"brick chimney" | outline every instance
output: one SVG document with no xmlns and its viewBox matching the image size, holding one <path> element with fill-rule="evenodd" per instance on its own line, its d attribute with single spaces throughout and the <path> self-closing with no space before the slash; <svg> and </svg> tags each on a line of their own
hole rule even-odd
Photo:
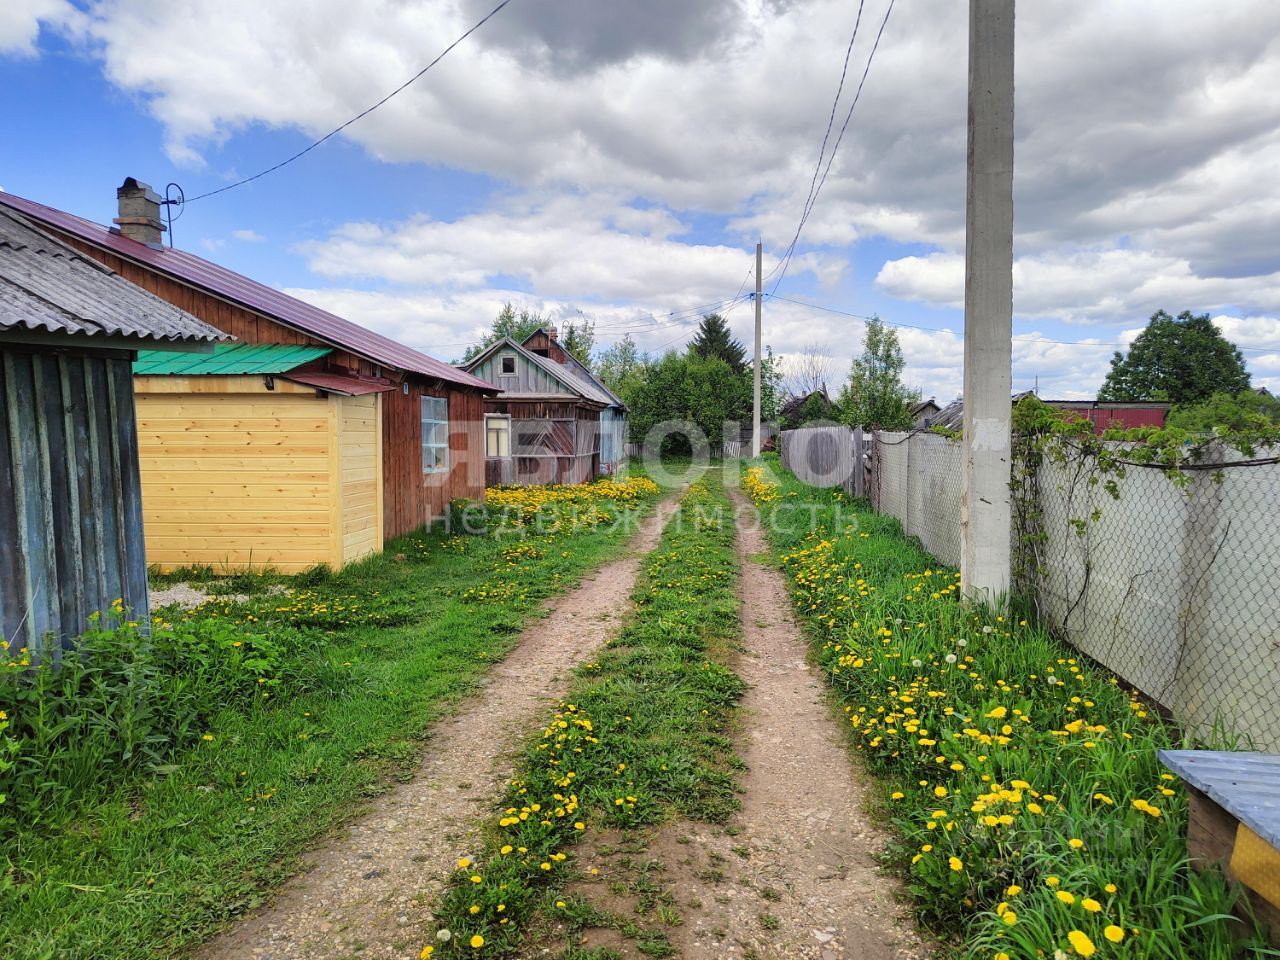
<svg viewBox="0 0 1280 960">
<path fill-rule="evenodd" d="M 160 220 L 161 197 L 148 185 L 129 176 L 117 190 L 118 215 L 113 221 L 121 235 L 155 249 L 162 249 L 162 232 L 166 229 Z"/>
<path fill-rule="evenodd" d="M 558 329 L 554 323 L 548 326 L 547 330 L 550 340 L 554 342 L 558 340 Z"/>
</svg>

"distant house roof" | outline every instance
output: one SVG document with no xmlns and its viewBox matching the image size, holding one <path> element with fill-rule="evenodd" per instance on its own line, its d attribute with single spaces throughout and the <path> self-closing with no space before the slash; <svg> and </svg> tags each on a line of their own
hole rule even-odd
<svg viewBox="0 0 1280 960">
<path fill-rule="evenodd" d="M 625 403 L 596 375 L 584 365 L 569 351 L 564 351 L 567 361 L 562 366 L 567 366 L 582 380 L 586 381 L 611 398 L 612 404 L 626 409 Z M 539 328 L 524 339 L 523 345 L 527 345 L 529 341 L 539 334 L 550 336 L 547 330 L 543 328 Z"/>
<path fill-rule="evenodd" d="M 282 374 L 331 353 L 332 348 L 294 345 L 231 343 L 217 345 L 212 354 L 177 354 L 170 352 L 147 350 L 140 351 L 133 367 L 133 372 L 138 375 L 179 375 L 184 376 Z"/>
<path fill-rule="evenodd" d="M 106 227 L 42 204 L 0 191 L 0 203 L 42 223 L 191 286 L 203 289 L 311 336 L 379 364 L 491 392 L 497 388 L 450 365 L 337 316 L 183 250 L 169 248 L 155 249 L 127 238 Z"/>
<path fill-rule="evenodd" d="M 935 398 L 931 397 L 917 403 L 912 407 L 910 412 L 912 417 L 918 417 L 928 410 L 937 411 L 941 409 L 940 405 L 936 402 Z"/>
<path fill-rule="evenodd" d="M 959 431 L 963 428 L 964 401 L 962 396 L 941 408 L 937 414 L 928 418 L 930 427 L 937 427 L 951 431 Z M 1029 396 L 1034 396 L 1034 391 L 1024 391 L 1011 396 L 1014 404 Z"/>
<path fill-rule="evenodd" d="M 781 417 L 786 420 L 792 420 L 796 418 L 809 400 L 816 397 L 821 399 L 828 410 L 834 409 L 834 405 L 829 396 L 825 387 L 813 390 L 806 394 L 792 398 L 782 405 L 779 412 Z"/>
<path fill-rule="evenodd" d="M 529 362 L 548 373 L 574 394 L 592 402 L 607 406 L 623 406 L 621 401 L 592 377 L 583 375 L 579 364 L 577 369 L 535 353 L 509 337 L 502 337 L 464 365 L 466 370 L 473 370 L 496 353 L 504 349 L 514 351 Z M 526 395 L 503 390 L 498 396 L 509 398 L 546 399 L 545 395 Z"/>
<path fill-rule="evenodd" d="M 1153 401 L 1111 402 L 1092 400 L 1063 400 L 1041 399 L 1043 403 L 1054 408 L 1066 410 L 1114 409 L 1169 410 L 1172 404 L 1162 401 Z M 964 402 L 961 397 L 942 408 L 936 415 L 929 416 L 929 425 L 953 431 L 961 431 L 963 424 Z M 1027 390 L 1012 395 L 1012 402 L 1016 404 L 1027 397 L 1035 396 L 1034 391 Z"/>
<path fill-rule="evenodd" d="M 103 265 L 48 234 L 22 215 L 0 208 L 0 331 L 37 335 L 49 334 L 121 339 L 139 343 L 202 344 L 225 340 L 231 337 L 164 300 L 127 281 Z"/>
</svg>

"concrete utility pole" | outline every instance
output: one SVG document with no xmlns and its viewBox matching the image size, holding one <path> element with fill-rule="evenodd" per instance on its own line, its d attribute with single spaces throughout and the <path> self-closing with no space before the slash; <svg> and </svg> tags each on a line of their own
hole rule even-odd
<svg viewBox="0 0 1280 960">
<path fill-rule="evenodd" d="M 759 458 L 761 450 L 761 315 L 762 299 L 762 243 L 758 242 L 756 247 L 755 322 L 754 349 L 752 453 L 753 458 Z"/>
<path fill-rule="evenodd" d="M 1010 582 L 1011 496 L 1011 376 L 1014 117 L 1014 0 L 970 0 L 968 111 L 968 134 L 962 496 L 961 501 L 961 585 L 964 596 L 987 603 L 998 603 L 1008 594 Z"/>
</svg>

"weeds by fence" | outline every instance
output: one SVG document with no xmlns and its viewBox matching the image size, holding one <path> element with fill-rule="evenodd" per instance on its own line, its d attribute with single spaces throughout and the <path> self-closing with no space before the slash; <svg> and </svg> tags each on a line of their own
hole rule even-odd
<svg viewBox="0 0 1280 960">
<path fill-rule="evenodd" d="M 1171 471 L 1159 464 L 1124 463 L 1124 444 L 1081 447 L 1064 440 L 1051 453 L 1015 464 L 1015 584 L 1045 624 L 1078 649 L 1110 668 L 1169 710 L 1189 735 L 1280 751 L 1280 596 L 1274 586 L 1274 571 L 1280 567 L 1280 464 L 1217 445 L 1209 446 L 1193 469 Z M 872 501 L 942 562 L 959 563 L 961 444 L 938 435 L 879 433 L 875 444 Z"/>
</svg>

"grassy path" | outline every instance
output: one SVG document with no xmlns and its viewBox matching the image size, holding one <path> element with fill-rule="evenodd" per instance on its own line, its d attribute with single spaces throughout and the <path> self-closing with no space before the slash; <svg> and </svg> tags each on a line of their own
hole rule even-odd
<svg viewBox="0 0 1280 960">
<path fill-rule="evenodd" d="M 424 761 L 412 779 L 375 801 L 359 819 L 307 856 L 306 867 L 272 902 L 195 953 L 205 960 L 228 960 L 266 954 L 274 960 L 315 960 L 346 957 L 389 958 L 415 954 L 413 947 L 433 932 L 429 911 L 453 866 L 454 850 L 474 845 L 477 822 L 489 801 L 511 777 L 512 752 L 536 723 L 540 714 L 563 695 L 569 668 L 586 659 L 618 631 L 640 568 L 640 557 L 652 549 L 675 504 L 667 500 L 646 520 L 620 559 L 613 560 L 549 606 L 549 615 L 525 629 L 512 652 L 486 676 L 482 692 L 456 715 L 436 725 L 428 741 Z"/>
<path fill-rule="evenodd" d="M 398 780 L 411 778 L 423 755 L 423 732 L 452 713 L 511 649 L 545 598 L 561 593 L 619 551 L 652 500 L 618 500 L 609 489 L 577 511 L 589 519 L 586 529 L 542 532 L 524 538 L 427 533 L 399 539 L 384 554 L 295 590 L 286 596 L 258 592 L 244 602 L 211 601 L 186 622 L 173 617 L 185 646 L 169 645 L 164 662 L 140 662 L 139 656 L 162 647 L 132 643 L 126 631 L 100 638 L 94 664 L 107 668 L 80 678 L 80 689 L 46 691 L 37 708 L 22 688 L 0 686 L 0 705 L 21 737 L 47 736 L 47 744 L 20 754 L 22 780 L 0 810 L 18 813 L 16 825 L 0 819 L 0 956 L 17 960 L 149 960 L 179 955 L 219 926 L 261 904 L 267 892 L 294 875 L 302 852 Z M 122 761 L 114 726 L 122 697 L 144 705 L 185 704 L 185 713 L 146 715 L 164 751 L 159 759 Z M 112 686 L 118 676 L 129 680 L 127 691 Z"/>
<path fill-rule="evenodd" d="M 743 651 L 735 666 L 748 687 L 738 723 L 738 740 L 747 771 L 742 775 L 742 808 L 723 830 L 676 823 L 657 838 L 649 850 L 667 861 L 666 884 L 681 904 L 699 904 L 671 936 L 683 960 L 715 960 L 732 955 L 763 960 L 918 960 L 931 954 L 915 935 L 911 918 L 898 902 L 902 887 L 877 866 L 887 836 L 867 818 L 865 778 L 854 767 L 834 719 L 821 674 L 807 661 L 807 644 L 793 616 L 785 582 L 770 557 L 755 508 L 736 490 Z"/>
<path fill-rule="evenodd" d="M 719 478 L 709 475 L 691 486 L 656 549 L 644 560 L 642 576 L 633 595 L 637 607 L 620 632 L 593 661 L 580 667 L 565 698 L 524 754 L 516 776 L 487 819 L 479 843 L 456 847 L 457 865 L 447 897 L 437 911 L 438 935 L 426 942 L 423 957 L 560 956 L 570 960 L 613 957 L 606 943 L 654 957 L 675 955 L 667 933 L 679 919 L 665 902 L 646 896 L 654 881 L 628 854 L 632 836 L 675 816 L 722 823 L 736 807 L 735 759 L 728 730 L 741 681 L 725 666 L 738 635 L 733 522 Z M 630 890 L 643 900 L 639 913 L 621 902 Z"/>
</svg>

